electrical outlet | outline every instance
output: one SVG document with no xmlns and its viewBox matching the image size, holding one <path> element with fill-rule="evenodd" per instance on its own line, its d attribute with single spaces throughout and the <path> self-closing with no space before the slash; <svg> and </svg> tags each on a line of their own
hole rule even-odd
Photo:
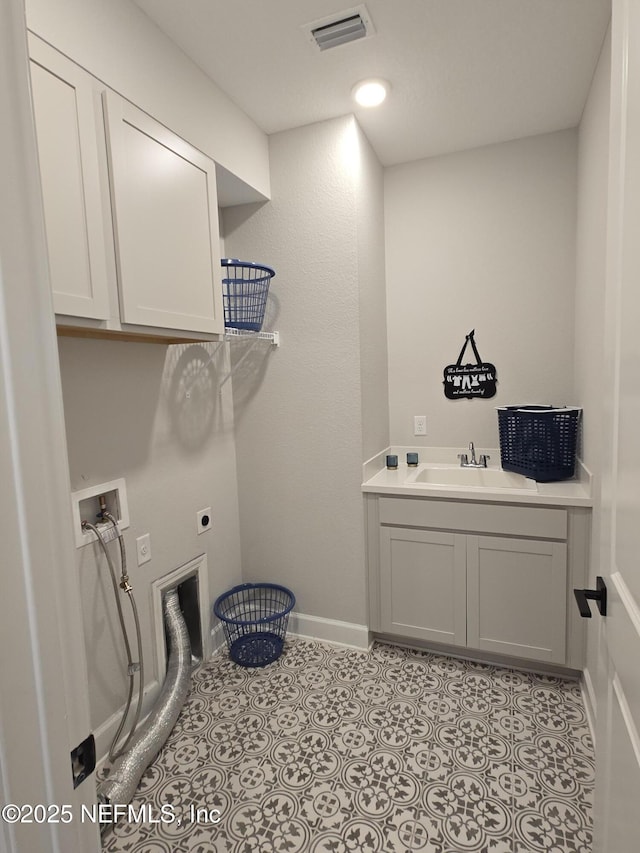
<svg viewBox="0 0 640 853">
<path fill-rule="evenodd" d="M 426 415 L 415 415 L 414 418 L 414 436 L 422 436 L 427 434 L 426 419 Z"/>
<path fill-rule="evenodd" d="M 205 532 L 210 529 L 212 522 L 211 507 L 200 510 L 197 513 L 197 533 L 200 534 Z"/>
<path fill-rule="evenodd" d="M 139 566 L 151 560 L 150 534 L 146 534 L 136 539 L 137 553 L 137 561 Z"/>
</svg>

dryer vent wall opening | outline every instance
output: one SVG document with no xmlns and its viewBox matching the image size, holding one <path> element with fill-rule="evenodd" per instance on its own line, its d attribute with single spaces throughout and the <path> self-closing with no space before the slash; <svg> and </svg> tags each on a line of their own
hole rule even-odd
<svg viewBox="0 0 640 853">
<path fill-rule="evenodd" d="M 200 664 L 203 659 L 203 644 L 201 628 L 201 619 L 198 578 L 195 574 L 177 585 L 176 589 L 178 594 L 180 608 L 189 635 L 191 650 L 192 666 Z"/>
</svg>

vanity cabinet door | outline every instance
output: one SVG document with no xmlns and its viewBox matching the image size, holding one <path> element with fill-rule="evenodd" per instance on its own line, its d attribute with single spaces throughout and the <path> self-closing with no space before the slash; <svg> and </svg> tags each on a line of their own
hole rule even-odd
<svg viewBox="0 0 640 853">
<path fill-rule="evenodd" d="M 461 646 L 466 645 L 466 554 L 465 537 L 459 534 L 392 527 L 380 527 L 380 600 L 381 630 L 386 633 Z"/>
<path fill-rule="evenodd" d="M 567 549 L 565 543 L 532 540 L 477 536 L 468 536 L 467 541 L 467 642 L 469 647 L 524 658 L 563 664 L 566 659 L 566 623 Z"/>
<path fill-rule="evenodd" d="M 32 94 L 40 169 L 44 214 L 54 308 L 56 314 L 103 320 L 109 317 L 108 281 L 105 240 L 105 229 L 100 182 L 98 142 L 101 114 L 95 110 L 100 107 L 100 93 L 95 80 L 82 69 L 37 38 L 30 36 L 29 45 Z"/>
<path fill-rule="evenodd" d="M 224 333 L 215 164 L 206 156 L 138 108 L 111 92 L 104 94 L 106 112 L 110 178 L 116 237 L 116 258 L 122 323 L 206 333 Z"/>
</svg>

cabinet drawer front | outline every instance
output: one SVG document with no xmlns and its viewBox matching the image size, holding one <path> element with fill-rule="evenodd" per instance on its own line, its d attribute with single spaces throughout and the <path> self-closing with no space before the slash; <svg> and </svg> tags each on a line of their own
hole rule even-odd
<svg viewBox="0 0 640 853">
<path fill-rule="evenodd" d="M 567 538 L 567 510 L 544 507 L 530 507 L 422 499 L 380 497 L 379 502 L 379 515 L 381 524 L 456 530 L 464 532 L 499 534 L 563 540 Z"/>
</svg>

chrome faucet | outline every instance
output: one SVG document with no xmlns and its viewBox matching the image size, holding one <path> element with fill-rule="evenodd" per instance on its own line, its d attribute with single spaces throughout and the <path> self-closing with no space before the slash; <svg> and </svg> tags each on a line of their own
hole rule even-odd
<svg viewBox="0 0 640 853">
<path fill-rule="evenodd" d="M 461 467 L 483 468 L 487 468 L 487 462 L 490 458 L 490 455 L 481 454 L 478 461 L 476 458 L 474 442 L 469 442 L 469 450 L 471 453 L 471 461 L 466 453 L 458 454 L 458 459 L 459 457 Z"/>
</svg>

